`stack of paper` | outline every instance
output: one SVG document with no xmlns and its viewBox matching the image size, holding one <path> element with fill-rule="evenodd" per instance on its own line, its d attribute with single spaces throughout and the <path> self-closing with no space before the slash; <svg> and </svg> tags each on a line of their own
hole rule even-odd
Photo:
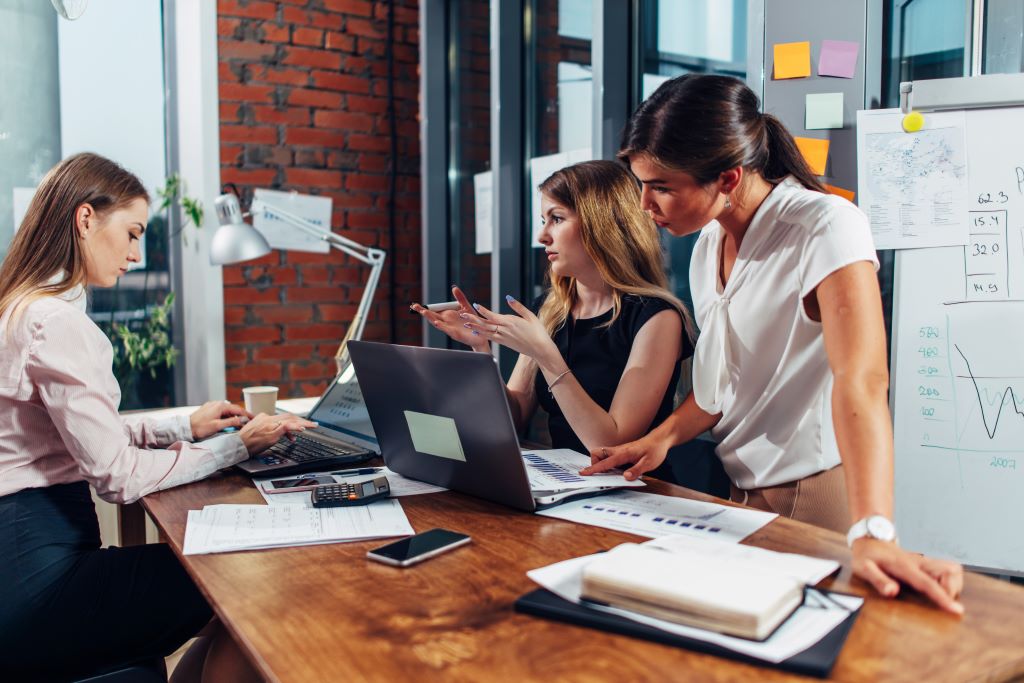
<svg viewBox="0 0 1024 683">
<path fill-rule="evenodd" d="M 628 618 L 636 622 L 657 628 L 669 633 L 715 644 L 764 661 L 778 663 L 813 646 L 862 605 L 862 598 L 818 591 L 807 587 L 807 600 L 767 640 L 757 641 L 722 634 L 710 630 L 687 626 L 613 607 L 588 603 L 589 608 Z M 835 562 L 706 540 L 676 537 L 659 539 L 646 543 L 645 547 L 660 547 L 674 553 L 698 553 L 703 561 L 725 565 L 734 562 L 739 555 L 758 563 L 762 571 L 775 575 L 785 575 L 809 584 L 813 584 L 839 567 Z M 563 599 L 576 604 L 582 604 L 584 568 L 605 553 L 600 553 L 567 560 L 528 572 L 529 578 Z"/>
<path fill-rule="evenodd" d="M 290 505 L 284 506 L 242 505 L 210 505 L 201 510 L 189 510 L 184 542 L 184 555 L 199 554 L 291 546 L 343 542 L 414 534 L 413 530 L 399 502 L 393 498 L 361 506 L 318 509 Z"/>
<path fill-rule="evenodd" d="M 661 549 L 631 544 L 623 544 L 602 555 L 584 567 L 582 595 L 585 599 L 677 623 L 756 640 L 764 640 L 799 606 L 803 598 L 803 583 L 791 577 L 761 571 L 756 562 L 737 562 L 722 566 L 703 562 L 701 554 L 671 553 Z"/>
</svg>

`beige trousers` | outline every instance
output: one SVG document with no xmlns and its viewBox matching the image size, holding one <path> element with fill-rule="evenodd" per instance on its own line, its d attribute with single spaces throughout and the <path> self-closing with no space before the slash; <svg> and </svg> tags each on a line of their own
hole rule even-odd
<svg viewBox="0 0 1024 683">
<path fill-rule="evenodd" d="M 731 484 L 730 500 L 739 503 L 845 534 L 851 525 L 843 467 L 839 465 L 831 469 L 790 483 L 748 490 L 740 489 Z"/>
</svg>

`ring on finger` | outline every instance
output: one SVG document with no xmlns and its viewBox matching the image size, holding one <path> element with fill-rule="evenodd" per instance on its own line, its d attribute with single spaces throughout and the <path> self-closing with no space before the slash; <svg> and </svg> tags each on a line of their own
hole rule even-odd
<svg viewBox="0 0 1024 683">
<path fill-rule="evenodd" d="M 499 330 L 499 325 L 495 325 L 494 329 L 492 330 L 492 334 L 497 334 Z"/>
</svg>

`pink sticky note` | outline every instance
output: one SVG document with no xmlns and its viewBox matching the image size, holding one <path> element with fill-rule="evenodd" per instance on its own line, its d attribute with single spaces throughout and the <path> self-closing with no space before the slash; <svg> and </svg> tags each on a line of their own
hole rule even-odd
<svg viewBox="0 0 1024 683">
<path fill-rule="evenodd" d="M 846 78 L 853 78 L 856 71 L 859 48 L 859 42 L 831 40 L 823 40 L 821 45 L 818 68 L 818 75 Z"/>
</svg>

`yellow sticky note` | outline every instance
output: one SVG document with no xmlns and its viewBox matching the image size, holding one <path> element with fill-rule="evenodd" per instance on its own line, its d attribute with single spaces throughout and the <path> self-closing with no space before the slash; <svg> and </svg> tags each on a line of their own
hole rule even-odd
<svg viewBox="0 0 1024 683">
<path fill-rule="evenodd" d="M 815 174 L 820 176 L 825 175 L 830 141 L 826 139 L 820 139 L 796 137 L 795 141 L 803 156 Z"/>
<path fill-rule="evenodd" d="M 830 193 L 841 197 L 853 203 L 855 196 L 855 192 L 846 189 L 831 185 L 825 184 L 826 190 Z"/>
<path fill-rule="evenodd" d="M 781 79 L 804 78 L 809 77 L 811 73 L 810 42 L 795 42 L 793 43 L 782 43 L 774 45 L 774 79 Z"/>
</svg>

